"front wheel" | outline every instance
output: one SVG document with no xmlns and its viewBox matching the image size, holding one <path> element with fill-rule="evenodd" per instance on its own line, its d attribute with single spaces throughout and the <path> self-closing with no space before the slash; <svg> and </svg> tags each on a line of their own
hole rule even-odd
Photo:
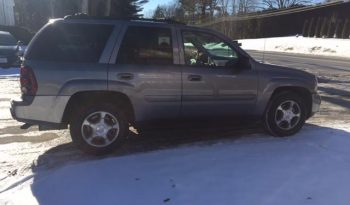
<svg viewBox="0 0 350 205">
<path fill-rule="evenodd" d="M 73 141 L 81 150 L 90 154 L 98 155 L 105 154 L 113 151 L 117 147 L 122 144 L 126 137 L 128 132 L 128 123 L 126 118 L 124 112 L 111 104 L 105 104 L 91 105 L 83 107 L 77 110 L 71 122 L 70 129 L 71 136 Z"/>
<path fill-rule="evenodd" d="M 267 131 L 271 134 L 275 136 L 280 136 L 280 137 L 292 135 L 296 133 L 302 128 L 305 123 L 306 117 L 306 106 L 304 100 L 296 94 L 292 92 L 283 92 L 274 96 L 270 102 L 264 116 L 264 124 Z"/>
</svg>

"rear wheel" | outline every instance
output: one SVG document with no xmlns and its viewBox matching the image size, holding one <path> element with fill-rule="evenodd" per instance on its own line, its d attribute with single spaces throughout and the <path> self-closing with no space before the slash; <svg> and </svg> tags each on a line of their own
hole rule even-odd
<svg viewBox="0 0 350 205">
<path fill-rule="evenodd" d="M 282 92 L 275 95 L 270 102 L 264 116 L 264 124 L 267 131 L 271 134 L 275 136 L 289 136 L 294 134 L 298 132 L 302 128 L 305 123 L 306 117 L 306 108 L 305 101 L 298 95 L 293 92 Z"/>
<path fill-rule="evenodd" d="M 111 152 L 117 148 L 125 139 L 128 133 L 128 122 L 126 117 L 123 111 L 116 106 L 108 103 L 103 104 L 90 105 L 77 110 L 72 119 L 70 126 L 70 131 L 73 142 L 83 151 L 88 153 L 97 155 L 106 154 Z"/>
</svg>

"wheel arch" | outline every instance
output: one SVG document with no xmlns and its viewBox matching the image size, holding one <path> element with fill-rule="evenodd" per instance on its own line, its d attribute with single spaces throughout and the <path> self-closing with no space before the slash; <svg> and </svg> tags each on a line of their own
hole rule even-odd
<svg viewBox="0 0 350 205">
<path fill-rule="evenodd" d="M 119 92 L 111 91 L 82 91 L 76 93 L 71 96 L 65 108 L 64 113 L 62 119 L 62 123 L 68 125 L 66 124 L 70 124 L 70 120 L 74 112 L 74 111 L 77 107 L 82 105 L 82 102 L 90 103 L 107 102 L 113 103 L 117 106 L 122 106 L 122 107 L 126 112 L 127 117 L 129 122 L 132 123 L 135 121 L 135 117 L 134 110 L 132 103 L 128 96 L 123 93 Z"/>
<path fill-rule="evenodd" d="M 300 97 L 305 100 L 306 106 L 306 111 L 307 111 L 306 115 L 307 119 L 311 116 L 312 104 L 312 95 L 310 91 L 306 88 L 297 86 L 280 86 L 282 87 L 277 87 L 272 93 L 267 104 L 266 108 L 265 109 L 265 113 L 268 106 L 269 104 L 277 94 L 284 92 L 292 92 Z"/>
</svg>

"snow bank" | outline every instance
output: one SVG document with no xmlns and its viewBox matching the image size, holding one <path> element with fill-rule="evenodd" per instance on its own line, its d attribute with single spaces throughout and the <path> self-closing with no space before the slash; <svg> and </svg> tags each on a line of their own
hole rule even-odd
<svg viewBox="0 0 350 205">
<path fill-rule="evenodd" d="M 296 53 L 301 54 L 324 55 L 329 56 L 350 57 L 350 39 L 331 39 L 313 38 L 290 36 L 292 37 L 263 38 L 265 39 L 247 39 L 239 40 L 240 43 L 242 43 L 242 48 L 246 50 L 271 51 L 279 52 Z"/>
<path fill-rule="evenodd" d="M 158 151 L 122 157 L 116 157 L 73 164 L 54 170 L 44 171 L 35 173 L 33 178 L 20 186 L 2 193 L 0 197 L 0 203 L 19 204 L 42 204 L 59 205 L 82 204 L 86 205 L 107 204 L 150 204 L 154 205 L 161 204 L 195 205 L 212 204 L 228 205 L 237 204 L 248 204 L 270 205 L 274 204 L 293 205 L 311 204 L 324 205 L 334 204 L 341 205 L 347 205 L 350 200 L 349 192 L 350 188 L 350 132 L 348 125 L 344 124 L 340 129 L 321 127 L 311 125 L 307 126 L 297 135 L 289 138 L 275 138 L 260 134 L 225 141 L 215 144 L 199 144 L 175 149 Z"/>
</svg>

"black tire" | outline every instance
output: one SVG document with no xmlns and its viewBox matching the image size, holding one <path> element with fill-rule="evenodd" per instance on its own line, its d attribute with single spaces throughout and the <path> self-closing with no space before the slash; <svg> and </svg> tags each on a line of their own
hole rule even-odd
<svg viewBox="0 0 350 205">
<path fill-rule="evenodd" d="M 294 135 L 296 133 L 302 128 L 305 123 L 306 117 L 306 104 L 304 100 L 300 96 L 293 92 L 286 91 L 284 92 L 280 92 L 273 96 L 269 103 L 265 112 L 263 122 L 264 122 L 264 126 L 267 132 L 271 135 L 281 137 Z M 299 120 L 296 113 L 300 113 L 299 116 Z M 283 109 L 288 109 L 288 112 Z M 289 103 L 290 108 L 288 108 Z M 283 119 L 287 118 L 287 120 Z M 292 103 L 295 102 L 295 104 Z"/>
<path fill-rule="evenodd" d="M 129 124 L 126 116 L 122 109 L 118 106 L 108 103 L 100 103 L 98 104 L 91 104 L 78 108 L 73 115 L 70 125 L 70 132 L 73 142 L 78 148 L 86 153 L 96 155 L 102 155 L 107 154 L 112 152 L 124 142 L 127 136 L 129 128 Z M 108 115 L 108 118 L 112 118 L 112 116 L 116 119 L 119 127 L 119 129 L 112 130 L 118 134 L 112 134 L 114 140 L 109 144 L 105 146 L 99 144 L 98 146 L 96 142 L 94 147 L 90 141 L 90 145 L 84 138 L 83 135 L 85 128 L 82 127 L 84 122 L 86 122 L 87 118 L 95 113 L 97 116 L 99 112 L 107 113 L 106 116 Z M 99 141 L 102 141 L 103 137 L 99 137 Z M 109 134 L 111 130 L 109 130 L 105 135 Z M 102 121 L 106 121 L 105 119 Z M 90 130 L 97 130 L 93 129 Z M 95 132 L 91 131 L 89 132 Z"/>
</svg>

